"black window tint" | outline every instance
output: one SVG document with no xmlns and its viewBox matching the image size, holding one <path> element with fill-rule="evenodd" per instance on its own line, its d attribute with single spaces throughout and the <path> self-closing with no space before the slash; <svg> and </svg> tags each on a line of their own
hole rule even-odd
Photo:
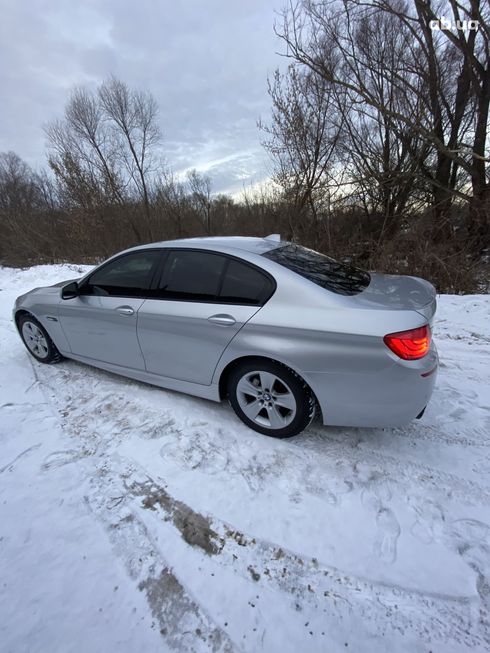
<svg viewBox="0 0 490 653">
<path fill-rule="evenodd" d="M 295 244 L 289 244 L 285 246 L 271 250 L 262 255 L 276 262 L 306 278 L 316 284 L 333 292 L 344 295 L 354 295 L 359 293 L 370 284 L 370 274 L 351 265 L 344 264 L 317 252 Z"/>
<path fill-rule="evenodd" d="M 143 251 L 125 255 L 106 265 L 101 269 L 97 271 L 90 277 L 86 286 L 82 291 L 86 294 L 106 295 L 134 297 L 149 297 L 149 289 L 153 274 L 161 256 L 161 252 L 154 251 Z"/>
<path fill-rule="evenodd" d="M 268 277 L 259 271 L 252 267 L 235 260 L 230 260 L 229 264 L 226 271 L 220 295 L 220 300 L 224 303 L 238 303 L 256 305 L 261 305 L 268 299 L 272 292 L 273 288 L 272 283 Z"/>
<path fill-rule="evenodd" d="M 180 299 L 200 301 L 216 301 L 219 291 L 226 258 L 221 256 L 205 252 L 189 251 L 177 251 L 170 252 L 165 268 L 163 277 L 158 292 L 158 297 L 170 299 Z"/>
</svg>

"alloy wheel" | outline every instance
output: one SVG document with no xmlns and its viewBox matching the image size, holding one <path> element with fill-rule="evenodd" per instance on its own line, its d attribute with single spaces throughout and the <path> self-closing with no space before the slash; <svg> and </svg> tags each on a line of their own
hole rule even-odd
<svg viewBox="0 0 490 653">
<path fill-rule="evenodd" d="M 236 394 L 239 405 L 245 415 L 258 425 L 272 429 L 281 429 L 291 425 L 296 415 L 297 409 L 296 400 L 292 391 L 282 379 L 270 372 L 257 370 L 246 373 L 238 382 L 236 389 Z"/>
<path fill-rule="evenodd" d="M 36 324 L 30 321 L 25 321 L 22 327 L 22 334 L 25 342 L 29 350 L 39 358 L 43 359 L 47 357 L 49 353 L 48 343 L 45 336 Z"/>
</svg>

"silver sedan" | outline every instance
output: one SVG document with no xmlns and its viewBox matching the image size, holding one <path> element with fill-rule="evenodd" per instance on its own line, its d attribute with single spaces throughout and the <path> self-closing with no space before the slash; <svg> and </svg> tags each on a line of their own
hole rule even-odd
<svg viewBox="0 0 490 653">
<path fill-rule="evenodd" d="M 148 383 L 216 401 L 227 398 L 243 423 L 267 436 L 288 437 L 303 431 L 318 412 L 324 424 L 360 426 L 399 426 L 421 416 L 432 394 L 439 360 L 431 335 L 431 324 L 436 308 L 436 295 L 432 284 L 414 277 L 371 274 L 272 235 L 266 238 L 229 237 L 184 239 L 140 246 L 117 254 L 80 279 L 62 282 L 50 287 L 37 288 L 16 299 L 13 318 L 26 347 L 40 363 L 54 363 L 66 357 Z"/>
</svg>

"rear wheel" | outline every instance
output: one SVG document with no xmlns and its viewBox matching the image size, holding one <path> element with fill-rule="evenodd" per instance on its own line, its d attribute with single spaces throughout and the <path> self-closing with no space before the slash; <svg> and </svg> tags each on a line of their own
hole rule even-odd
<svg viewBox="0 0 490 653">
<path fill-rule="evenodd" d="M 48 334 L 44 328 L 35 318 L 30 315 L 23 315 L 19 321 L 19 330 L 23 341 L 26 347 L 33 357 L 40 362 L 48 364 L 59 362 L 62 357 Z"/>
<path fill-rule="evenodd" d="M 228 382 L 228 394 L 230 402 L 236 413 L 247 426 L 265 435 L 281 438 L 293 436 L 304 430 L 314 417 L 315 403 L 310 390 L 301 378 L 286 367 L 276 362 L 259 359 L 240 364 L 231 372 Z"/>
</svg>

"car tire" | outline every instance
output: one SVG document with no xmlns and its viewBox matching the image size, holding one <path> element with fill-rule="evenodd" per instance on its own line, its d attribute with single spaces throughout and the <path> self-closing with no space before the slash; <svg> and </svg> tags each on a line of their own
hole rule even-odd
<svg viewBox="0 0 490 653">
<path fill-rule="evenodd" d="M 33 316 L 28 314 L 21 316 L 18 322 L 18 328 L 22 339 L 27 349 L 32 356 L 41 363 L 50 364 L 57 363 L 61 361 L 63 357 L 59 352 L 46 330 Z"/>
<path fill-rule="evenodd" d="M 313 394 L 305 382 L 294 372 L 284 365 L 276 362 L 262 359 L 250 359 L 234 367 L 229 376 L 227 386 L 228 398 L 237 416 L 248 426 L 258 432 L 271 437 L 286 438 L 299 434 L 310 424 L 315 414 L 316 403 Z"/>
</svg>

